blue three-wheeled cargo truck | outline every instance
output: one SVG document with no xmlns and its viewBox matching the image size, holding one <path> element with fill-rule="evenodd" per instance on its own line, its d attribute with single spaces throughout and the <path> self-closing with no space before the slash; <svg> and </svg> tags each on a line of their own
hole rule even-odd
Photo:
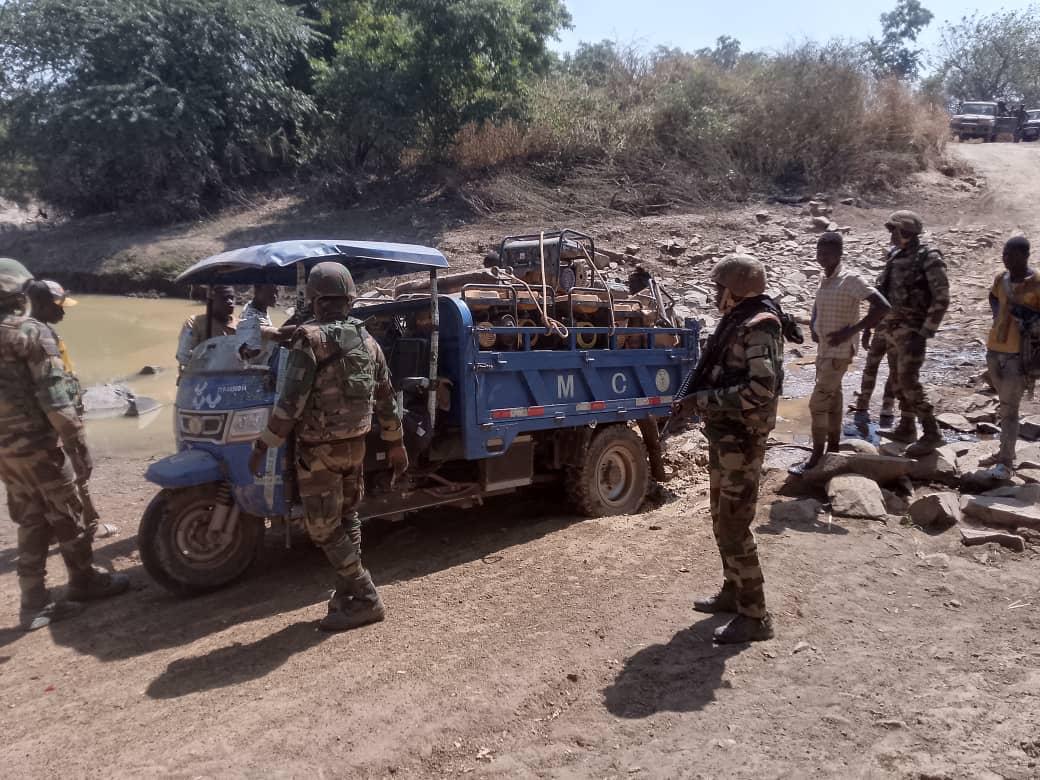
<svg viewBox="0 0 1040 780">
<path fill-rule="evenodd" d="M 390 517 L 440 505 L 473 506 L 485 498 L 548 481 L 562 482 L 577 511 L 592 516 L 634 513 L 645 499 L 650 474 L 661 470 L 657 427 L 698 355 L 697 323 L 676 323 L 666 311 L 667 294 L 650 278 L 637 293 L 602 277 L 591 237 L 573 231 L 506 238 L 499 251 L 501 266 L 463 274 L 442 275 L 449 265 L 440 251 L 422 246 L 354 241 L 290 241 L 239 249 L 198 262 L 179 277 L 191 284 L 278 284 L 302 289 L 308 270 L 322 260 L 343 262 L 360 285 L 376 286 L 356 301 L 352 316 L 362 320 L 384 350 L 401 406 L 411 469 L 391 490 L 385 446 L 374 429 L 368 439 L 361 518 Z M 176 593 L 191 594 L 224 586 L 244 573 L 258 553 L 266 527 L 288 528 L 303 515 L 293 489 L 292 444 L 269 452 L 261 478 L 248 473 L 251 443 L 264 428 L 284 371 L 287 349 L 275 345 L 256 354 L 231 335 L 199 344 L 179 380 L 175 419 L 178 452 L 150 465 L 146 477 L 161 488 L 145 512 L 138 535 L 145 569 L 160 583 Z"/>
</svg>

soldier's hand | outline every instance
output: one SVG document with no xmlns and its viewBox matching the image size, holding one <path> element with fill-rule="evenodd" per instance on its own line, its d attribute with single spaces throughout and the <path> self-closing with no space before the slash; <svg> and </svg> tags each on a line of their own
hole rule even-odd
<svg viewBox="0 0 1040 780">
<path fill-rule="evenodd" d="M 388 452 L 388 460 L 393 469 L 393 474 L 391 482 L 392 487 L 402 475 L 407 471 L 409 464 L 408 456 L 405 448 L 400 441 L 391 446 Z"/>
<path fill-rule="evenodd" d="M 865 329 L 862 333 L 861 341 L 863 349 L 869 349 L 871 341 L 872 333 L 870 329 Z"/>
<path fill-rule="evenodd" d="M 261 476 L 263 472 L 264 461 L 266 454 L 266 448 L 258 447 L 259 441 L 253 445 L 249 460 L 249 470 L 251 474 L 257 477 Z"/>
</svg>

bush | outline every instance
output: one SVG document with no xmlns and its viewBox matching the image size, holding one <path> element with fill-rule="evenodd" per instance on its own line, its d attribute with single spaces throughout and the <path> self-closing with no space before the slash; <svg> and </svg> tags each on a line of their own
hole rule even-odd
<svg viewBox="0 0 1040 780">
<path fill-rule="evenodd" d="M 466 126 L 456 137 L 452 159 L 462 169 L 485 168 L 511 162 L 550 159 L 563 164 L 606 163 L 642 178 L 667 178 L 695 190 L 714 190 L 741 182 L 770 187 L 825 188 L 843 185 L 885 184 L 937 161 L 947 134 L 943 112 L 896 79 L 875 80 L 859 46 L 809 44 L 772 56 L 742 54 L 721 58 L 712 50 L 692 55 L 663 50 L 647 56 L 603 43 L 583 47 L 551 76 L 530 86 L 526 121 Z"/>
</svg>

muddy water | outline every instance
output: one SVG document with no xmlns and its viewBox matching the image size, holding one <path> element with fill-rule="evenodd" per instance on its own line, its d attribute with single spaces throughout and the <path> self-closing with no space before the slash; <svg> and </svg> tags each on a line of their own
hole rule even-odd
<svg viewBox="0 0 1040 780">
<path fill-rule="evenodd" d="M 111 382 L 125 382 L 137 395 L 152 397 L 163 405 L 159 410 L 140 418 L 119 418 L 87 421 L 88 441 L 97 455 L 141 457 L 170 454 L 173 450 L 173 421 L 172 406 L 175 395 L 176 368 L 174 355 L 181 326 L 188 316 L 203 311 L 202 304 L 176 299 L 145 299 L 95 295 L 76 296 L 79 305 L 68 309 L 65 320 L 56 327 L 66 343 L 83 386 Z M 138 376 L 145 365 L 161 366 L 163 372 L 154 376 Z"/>
</svg>

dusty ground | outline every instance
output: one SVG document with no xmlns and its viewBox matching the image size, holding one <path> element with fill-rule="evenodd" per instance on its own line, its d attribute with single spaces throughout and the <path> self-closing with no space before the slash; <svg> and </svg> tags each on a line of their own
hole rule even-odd
<svg viewBox="0 0 1040 780">
<path fill-rule="evenodd" d="M 132 574 L 133 593 L 50 630 L 23 636 L 15 628 L 14 526 L 0 522 L 0 701 L 0 759 L 6 776 L 310 776 L 879 777 L 1040 777 L 1040 590 L 1036 576 L 1040 547 L 1018 554 L 990 547 L 963 548 L 954 532 L 932 536 L 894 522 L 846 521 L 788 526 L 769 520 L 784 472 L 769 470 L 760 503 L 759 538 L 778 635 L 771 643 L 714 648 L 709 637 L 720 621 L 691 611 L 692 597 L 716 587 L 719 575 L 702 479 L 686 479 L 661 507 L 637 516 L 590 521 L 556 513 L 557 501 L 525 497 L 466 512 L 437 512 L 369 530 L 365 553 L 390 610 L 388 622 L 341 636 L 326 637 L 314 629 L 331 576 L 317 554 L 303 545 L 287 552 L 270 539 L 262 567 L 244 583 L 204 598 L 178 602 L 149 582 L 134 551 L 133 527 L 152 491 L 141 478 L 145 462 L 110 459 L 100 462 L 93 491 L 105 518 L 123 524 L 122 536 L 98 543 L 100 559 Z M 951 250 L 957 302 L 931 368 L 936 382 L 963 381 L 979 369 L 977 339 L 984 335 L 985 285 L 996 265 L 1000 236 L 1037 227 L 1031 208 L 1040 193 L 1040 144 L 961 146 L 986 182 L 981 188 L 933 176 L 908 196 Z M 752 209 L 729 226 L 719 214 L 593 223 L 620 246 L 700 231 L 716 243 L 740 243 Z M 877 227 L 890 203 L 842 208 L 834 216 L 867 246 L 883 237 Z M 487 223 L 454 228 L 443 237 L 449 249 L 470 252 L 508 227 Z M 675 267 L 652 260 L 685 284 L 702 276 L 692 260 Z M 778 220 L 796 218 L 792 207 L 772 207 Z M 63 580 L 59 559 L 51 558 L 55 582 Z M 949 355 L 966 357 L 951 375 Z"/>
</svg>

